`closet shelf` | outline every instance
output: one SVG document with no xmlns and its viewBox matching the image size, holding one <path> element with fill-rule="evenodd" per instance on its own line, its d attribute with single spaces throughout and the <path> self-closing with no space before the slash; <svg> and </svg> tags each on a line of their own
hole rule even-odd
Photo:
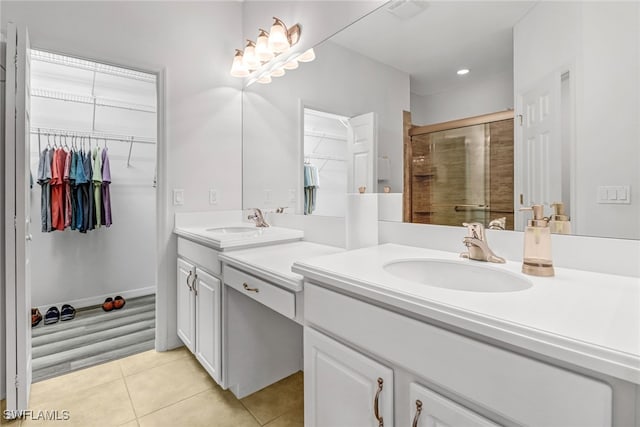
<svg viewBox="0 0 640 427">
<path fill-rule="evenodd" d="M 347 141 L 347 138 L 344 136 L 324 132 L 320 132 L 312 130 L 309 130 L 305 129 L 304 131 L 304 135 L 307 136 L 315 137 L 323 139 L 329 139 L 341 141 Z"/>
<path fill-rule="evenodd" d="M 310 154 L 305 156 L 305 158 L 310 159 L 326 160 L 339 161 L 343 161 L 341 162 L 347 161 L 343 158 L 341 158 L 336 156 L 319 154 L 312 153 Z"/>
<path fill-rule="evenodd" d="M 101 107 L 107 107 L 156 114 L 156 108 L 153 106 L 131 103 L 87 95 L 80 95 L 42 89 L 32 88 L 31 92 L 31 96 L 35 97 L 51 99 L 69 102 L 78 103 Z"/>
<path fill-rule="evenodd" d="M 97 63 L 76 58 L 59 55 L 53 53 L 36 50 L 31 50 L 31 60 L 44 62 L 72 67 L 85 70 L 142 81 L 155 84 L 156 82 L 156 77 L 155 75 L 133 70 L 126 69 L 109 65 Z"/>
</svg>

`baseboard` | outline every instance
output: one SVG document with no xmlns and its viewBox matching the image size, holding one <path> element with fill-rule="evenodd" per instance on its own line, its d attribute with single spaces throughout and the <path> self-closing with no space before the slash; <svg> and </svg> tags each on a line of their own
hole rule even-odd
<svg viewBox="0 0 640 427">
<path fill-rule="evenodd" d="M 156 285 L 147 287 L 113 293 L 95 296 L 69 301 L 58 302 L 36 307 L 39 309 L 43 316 L 50 307 L 55 306 L 60 309 L 63 304 L 70 304 L 76 309 L 98 305 L 102 303 L 107 298 L 119 295 L 126 299 L 148 295 L 156 293 Z"/>
</svg>

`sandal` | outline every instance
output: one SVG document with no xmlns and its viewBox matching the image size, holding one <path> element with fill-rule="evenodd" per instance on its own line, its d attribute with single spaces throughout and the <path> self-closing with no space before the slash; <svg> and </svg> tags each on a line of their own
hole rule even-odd
<svg viewBox="0 0 640 427">
<path fill-rule="evenodd" d="M 116 296 L 113 302 L 113 308 L 115 309 L 119 309 L 123 308 L 126 303 L 126 302 L 124 298 L 120 296 Z"/>
<path fill-rule="evenodd" d="M 61 321 L 66 321 L 71 320 L 75 318 L 76 311 L 75 308 L 68 304 L 64 304 L 61 309 Z"/>
<path fill-rule="evenodd" d="M 34 327 L 38 325 L 42 320 L 43 318 L 38 308 L 33 308 L 31 309 L 32 323 L 32 327 Z"/>
<path fill-rule="evenodd" d="M 47 311 L 44 318 L 44 324 L 47 325 L 54 324 L 58 322 L 60 318 L 60 313 L 57 307 L 53 306 L 55 307 L 50 307 Z"/>
<path fill-rule="evenodd" d="M 104 302 L 102 305 L 102 309 L 106 312 L 112 311 L 114 309 L 113 300 L 111 297 L 108 297 Z"/>
</svg>

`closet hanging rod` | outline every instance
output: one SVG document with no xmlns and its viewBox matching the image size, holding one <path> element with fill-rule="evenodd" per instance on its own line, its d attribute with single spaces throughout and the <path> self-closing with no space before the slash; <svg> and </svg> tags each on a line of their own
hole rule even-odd
<svg viewBox="0 0 640 427">
<path fill-rule="evenodd" d="M 31 128 L 31 135 L 66 137 L 79 137 L 95 139 L 97 141 L 103 140 L 120 142 L 148 144 L 155 145 L 156 141 L 150 138 L 134 137 L 121 135 L 94 133 L 90 132 L 55 130 L 43 128 Z"/>
<path fill-rule="evenodd" d="M 69 102 L 100 106 L 140 112 L 156 113 L 155 107 L 141 104 L 128 103 L 96 97 L 88 95 L 81 95 L 69 94 L 61 92 L 57 92 L 34 88 L 31 92 L 31 96 L 41 98 L 59 100 L 65 102 Z"/>
<path fill-rule="evenodd" d="M 347 161 L 343 158 L 342 158 L 335 156 L 319 154 L 312 153 L 304 156 L 304 157 L 308 159 L 328 160 L 339 161 L 343 161 L 341 162 Z"/>
</svg>

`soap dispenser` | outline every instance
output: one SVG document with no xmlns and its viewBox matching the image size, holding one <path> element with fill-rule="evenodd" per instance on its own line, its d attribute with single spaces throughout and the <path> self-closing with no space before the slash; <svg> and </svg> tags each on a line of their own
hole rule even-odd
<svg viewBox="0 0 640 427">
<path fill-rule="evenodd" d="M 556 234 L 571 234 L 571 225 L 569 217 L 565 214 L 565 210 L 563 202 L 556 202 L 550 205 L 554 211 L 549 221 L 549 226 L 551 233 Z"/>
<path fill-rule="evenodd" d="M 522 272 L 529 275 L 538 276 L 554 276 L 554 271 L 551 253 L 551 231 L 548 225 L 548 221 L 543 217 L 544 213 L 544 209 L 543 205 L 534 205 L 527 208 L 523 208 L 520 210 L 531 210 L 534 218 L 529 220 L 524 234 L 524 254 L 523 259 Z"/>
</svg>

